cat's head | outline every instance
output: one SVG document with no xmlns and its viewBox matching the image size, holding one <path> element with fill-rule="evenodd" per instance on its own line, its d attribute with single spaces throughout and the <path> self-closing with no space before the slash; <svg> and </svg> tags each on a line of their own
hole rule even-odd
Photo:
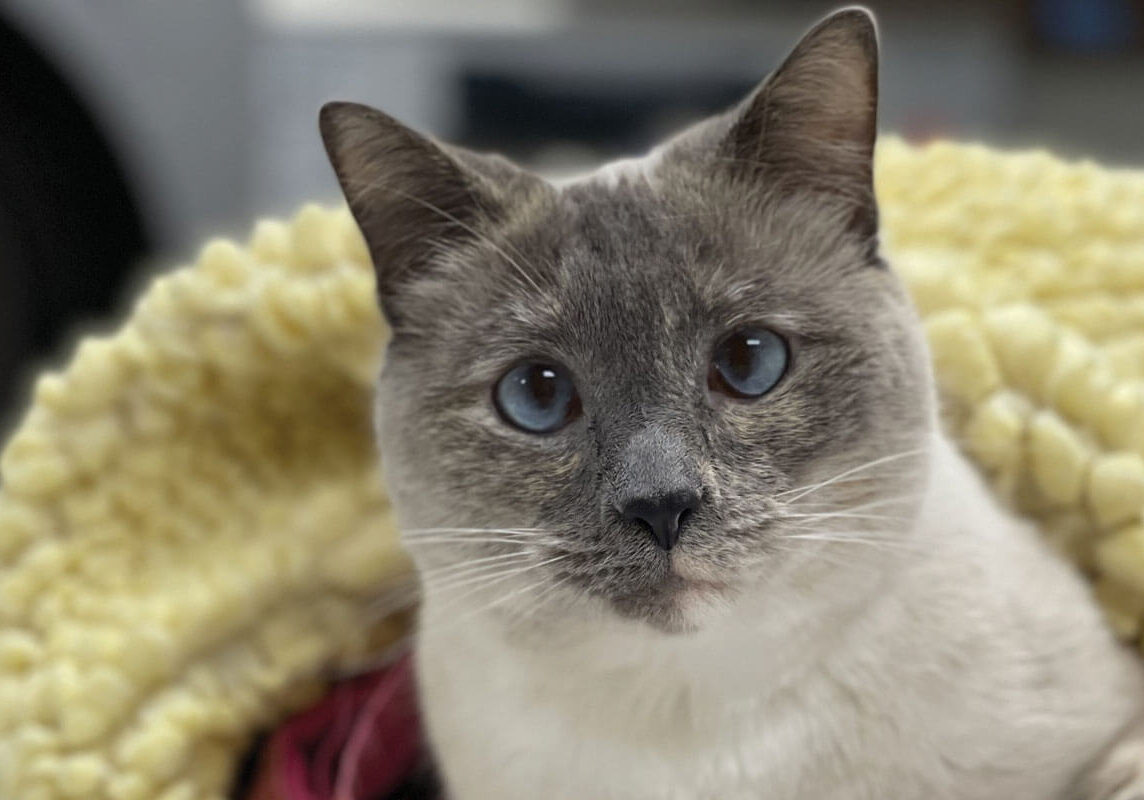
<svg viewBox="0 0 1144 800">
<path fill-rule="evenodd" d="M 498 158 L 432 142 L 378 111 L 344 102 L 325 106 L 321 116 L 322 137 L 376 265 L 380 303 L 393 331 L 379 387 L 379 425 L 383 464 L 409 547 L 420 565 L 430 602 L 453 603 L 458 616 L 490 603 L 508 616 L 604 613 L 639 619 L 666 630 L 696 629 L 743 594 L 763 592 L 770 576 L 813 567 L 820 581 L 869 559 L 876 549 L 849 545 L 902 533 L 921 477 L 915 458 L 932 427 L 930 378 L 916 320 L 897 280 L 879 257 L 871 172 L 876 117 L 877 47 L 873 21 L 865 11 L 848 8 L 812 28 L 777 71 L 737 108 L 683 132 L 640 161 L 624 162 L 559 188 Z"/>
</svg>

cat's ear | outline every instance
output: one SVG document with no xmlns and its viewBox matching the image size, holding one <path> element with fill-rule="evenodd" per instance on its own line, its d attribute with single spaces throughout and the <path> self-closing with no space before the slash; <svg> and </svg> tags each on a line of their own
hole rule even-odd
<svg viewBox="0 0 1144 800">
<path fill-rule="evenodd" d="M 378 292 L 383 310 L 393 321 L 395 312 L 394 301 L 405 280 L 416 274 L 445 248 L 462 245 L 480 238 L 479 229 L 499 219 L 504 209 L 493 177 L 464 162 L 461 151 L 451 152 L 378 110 L 355 103 L 333 102 L 323 105 L 319 117 L 320 132 L 330 160 L 350 208 L 367 242 L 377 275 Z M 481 158 L 473 154 L 468 160 L 475 161 Z"/>
<path fill-rule="evenodd" d="M 853 208 L 852 226 L 862 234 L 874 235 L 878 224 L 872 181 L 878 89 L 878 46 L 875 22 L 869 11 L 858 7 L 839 10 L 816 25 L 800 41 L 779 68 L 745 101 L 720 145 L 718 154 L 728 169 L 750 181 L 759 181 L 780 191 L 813 190 L 838 197 Z"/>
</svg>

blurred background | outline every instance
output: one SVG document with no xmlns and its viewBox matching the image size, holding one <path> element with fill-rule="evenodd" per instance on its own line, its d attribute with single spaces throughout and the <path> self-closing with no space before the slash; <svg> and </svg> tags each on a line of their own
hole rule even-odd
<svg viewBox="0 0 1144 800">
<path fill-rule="evenodd" d="M 635 154 L 682 123 L 732 103 L 758 82 L 812 22 L 839 3 L 785 0 L 195 0 L 0 0 L 0 424 L 8 423 L 34 369 L 60 359 L 70 335 L 110 318 L 145 271 L 190 258 L 205 236 L 222 233 L 242 235 L 257 215 L 289 213 L 303 201 L 338 198 L 316 131 L 316 109 L 327 99 L 351 99 L 376 105 L 422 130 L 475 147 L 501 150 L 550 173 L 573 171 L 610 156 Z M 883 41 L 882 128 L 918 141 L 940 136 L 980 139 L 1008 147 L 1047 146 L 1070 157 L 1089 157 L 1113 164 L 1144 166 L 1144 0 L 870 0 L 880 19 Z"/>
</svg>

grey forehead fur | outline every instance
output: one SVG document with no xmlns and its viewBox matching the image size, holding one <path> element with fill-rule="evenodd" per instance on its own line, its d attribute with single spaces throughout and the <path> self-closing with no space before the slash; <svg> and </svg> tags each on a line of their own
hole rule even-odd
<svg viewBox="0 0 1144 800">
<path fill-rule="evenodd" d="M 662 461 L 700 482 L 706 500 L 690 520 L 677 549 L 705 562 L 715 574 L 743 572 L 772 557 L 783 528 L 772 496 L 810 478 L 917 445 L 930 425 L 930 385 L 916 321 L 897 281 L 877 260 L 873 232 L 855 224 L 855 201 L 873 203 L 867 193 L 820 191 L 814 181 L 781 180 L 774 170 L 747 169 L 721 154 L 757 103 L 758 94 L 740 109 L 693 129 L 668 145 L 653 167 L 609 183 L 588 180 L 557 190 L 500 162 L 453 150 L 453 161 L 477 177 L 482 201 L 459 229 L 438 226 L 432 233 L 432 257 L 387 290 L 386 309 L 396 327 L 379 387 L 379 430 L 386 473 L 403 525 L 417 527 L 539 527 L 557 534 L 543 549 L 566 557 L 548 576 L 664 627 L 673 626 L 671 559 L 615 511 L 615 497 Z M 491 409 L 491 386 L 507 368 L 525 358 L 555 359 L 570 368 L 583 399 L 583 416 L 552 436 L 531 436 L 505 425 Z M 768 325 L 789 338 L 794 355 L 790 374 L 772 394 L 755 403 L 737 403 L 710 396 L 705 383 L 711 350 L 718 338 L 744 324 Z M 873 474 L 868 485 L 840 490 L 854 496 L 895 492 L 915 477 Z M 433 557 L 450 563 L 505 544 L 451 548 Z M 632 459 L 641 442 L 664 443 L 658 453 Z M 376 256 L 376 238 L 393 233 L 372 229 L 362 223 Z"/>
</svg>

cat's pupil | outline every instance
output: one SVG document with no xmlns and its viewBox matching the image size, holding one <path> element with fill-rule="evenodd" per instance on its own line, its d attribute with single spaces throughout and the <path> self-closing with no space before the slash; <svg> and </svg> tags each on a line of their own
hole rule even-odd
<svg viewBox="0 0 1144 800">
<path fill-rule="evenodd" d="M 557 395 L 556 378 L 556 373 L 552 368 L 541 366 L 532 366 L 528 376 L 522 379 L 529 387 L 538 405 L 545 408 L 550 407 L 553 403 Z"/>
<path fill-rule="evenodd" d="M 729 342 L 727 363 L 737 379 L 744 380 L 749 378 L 754 368 L 761 342 L 759 338 L 754 336 L 744 336 L 735 338 Z"/>
</svg>

